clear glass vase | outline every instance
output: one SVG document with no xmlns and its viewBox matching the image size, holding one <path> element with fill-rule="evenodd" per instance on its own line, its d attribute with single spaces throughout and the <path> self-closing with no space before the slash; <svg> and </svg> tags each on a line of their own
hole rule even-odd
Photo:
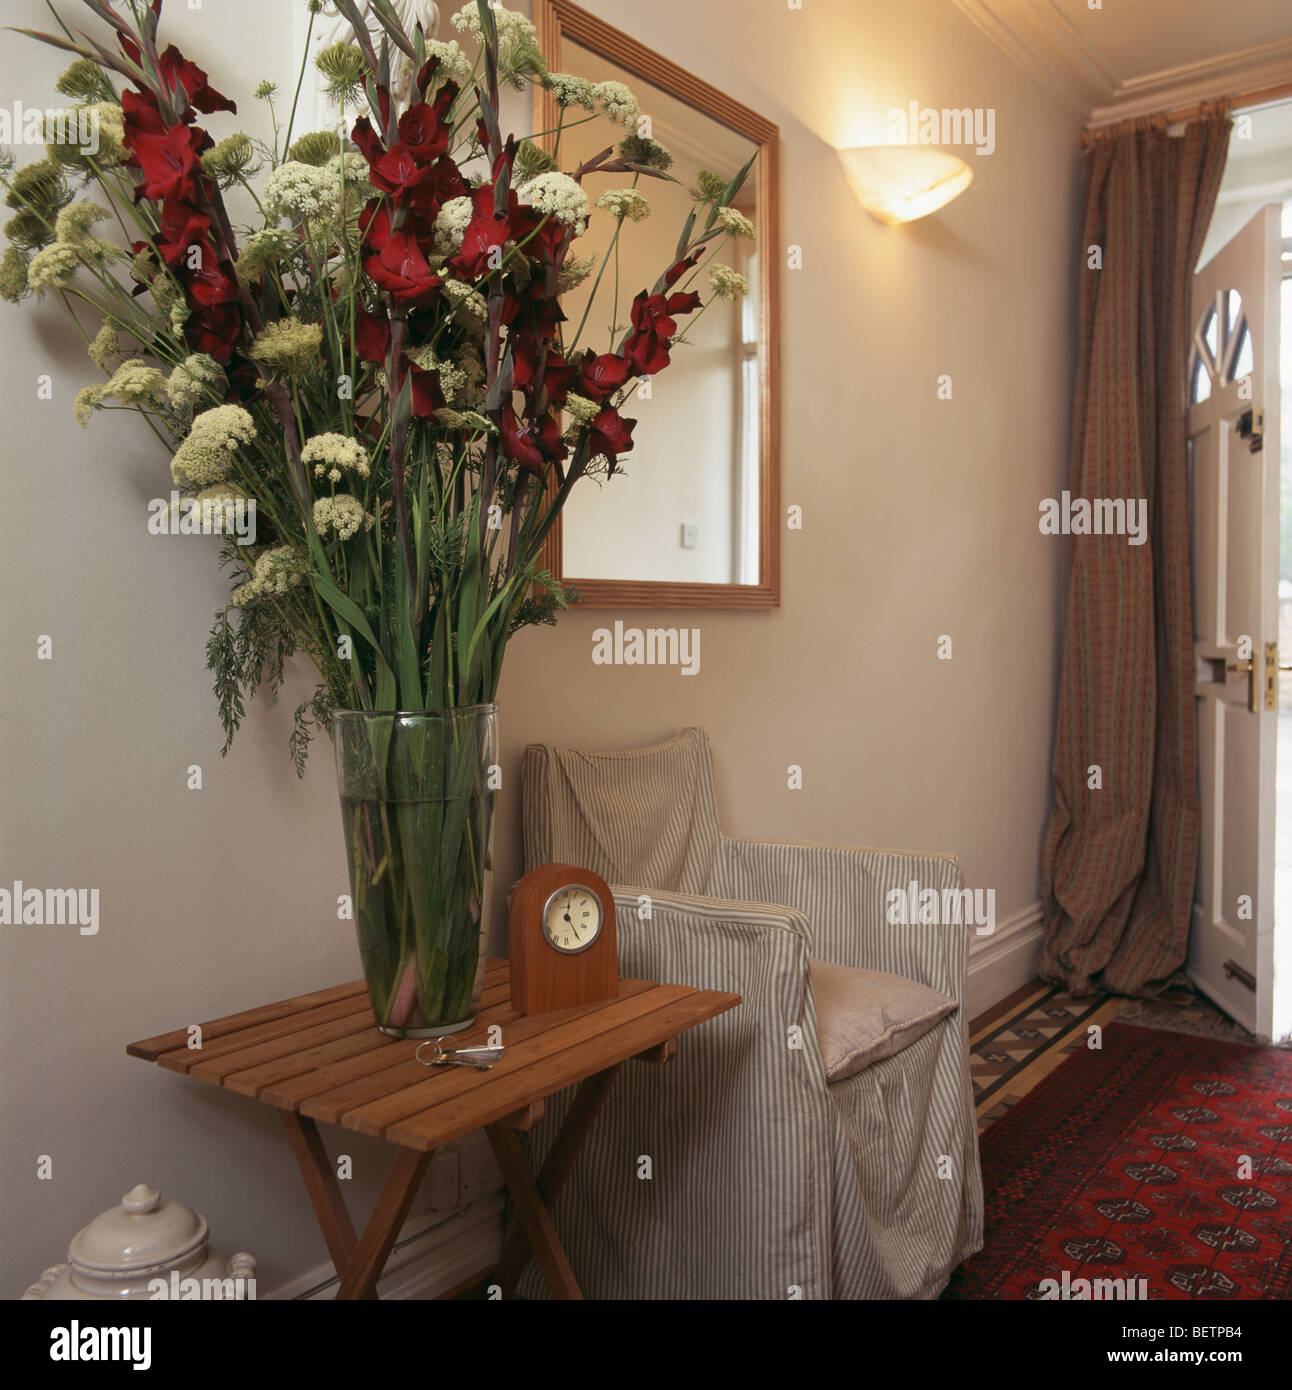
<svg viewBox="0 0 1292 1390">
<path fill-rule="evenodd" d="M 498 706 L 490 704 L 453 709 L 393 713 L 335 712 L 333 734 L 355 920 L 366 983 L 377 1024 L 383 1033 L 398 1037 L 431 1037 L 463 1030 L 472 1024 L 481 996 L 492 872 L 491 855 L 495 774 L 498 758 Z"/>
</svg>

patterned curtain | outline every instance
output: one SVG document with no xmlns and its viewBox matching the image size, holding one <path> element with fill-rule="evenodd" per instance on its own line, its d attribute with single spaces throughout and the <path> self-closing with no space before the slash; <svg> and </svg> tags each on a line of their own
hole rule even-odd
<svg viewBox="0 0 1292 1390">
<path fill-rule="evenodd" d="M 1132 546 L 1127 535 L 1071 535 L 1062 666 L 1052 771 L 1054 803 L 1042 847 L 1042 895 L 1046 922 L 1041 975 L 1079 993 L 1155 994 L 1185 961 L 1198 852 L 1198 779 L 1193 680 L 1186 376 L 1190 344 L 1192 280 L 1225 167 L 1231 123 L 1222 107 L 1207 110 L 1179 136 L 1168 135 L 1163 117 L 1128 122 L 1086 137 L 1077 374 L 1074 391 L 1068 488 L 1072 499 L 1146 499 L 1148 543 Z"/>
</svg>

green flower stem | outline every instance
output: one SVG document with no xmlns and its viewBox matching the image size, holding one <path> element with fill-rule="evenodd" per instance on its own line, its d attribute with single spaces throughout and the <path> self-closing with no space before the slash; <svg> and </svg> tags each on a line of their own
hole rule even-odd
<svg viewBox="0 0 1292 1390">
<path fill-rule="evenodd" d="M 602 261 L 575 334 L 574 339 L 566 354 L 568 360 L 574 356 L 590 311 L 596 299 L 611 251 L 615 250 L 624 223 L 621 218 L 616 226 L 611 245 Z"/>
<path fill-rule="evenodd" d="M 316 12 L 313 6 L 311 6 L 302 60 L 289 117 L 284 144 L 285 149 L 290 148 L 292 131 L 307 64 L 310 58 L 310 47 Z"/>
</svg>

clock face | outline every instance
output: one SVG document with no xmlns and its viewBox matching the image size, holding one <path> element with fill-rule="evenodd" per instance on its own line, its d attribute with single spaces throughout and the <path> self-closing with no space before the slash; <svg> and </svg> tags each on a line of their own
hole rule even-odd
<svg viewBox="0 0 1292 1390">
<path fill-rule="evenodd" d="M 603 920 L 603 908 L 598 895 L 590 888 L 576 884 L 556 890 L 547 901 L 543 913 L 543 933 L 549 944 L 562 954 L 575 954 L 590 947 L 600 934 Z"/>
</svg>

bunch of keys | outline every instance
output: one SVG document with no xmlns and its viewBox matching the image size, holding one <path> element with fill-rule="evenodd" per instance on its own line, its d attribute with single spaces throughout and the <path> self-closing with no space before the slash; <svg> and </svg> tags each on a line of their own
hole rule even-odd
<svg viewBox="0 0 1292 1390">
<path fill-rule="evenodd" d="M 505 1049 L 501 1046 L 486 1046 L 454 1047 L 450 1037 L 441 1037 L 421 1043 L 415 1053 L 415 1060 L 425 1066 L 460 1066 L 489 1071 L 495 1062 L 501 1059 Z M 432 1048 L 434 1052 L 428 1057 L 422 1057 L 425 1048 Z"/>
</svg>

